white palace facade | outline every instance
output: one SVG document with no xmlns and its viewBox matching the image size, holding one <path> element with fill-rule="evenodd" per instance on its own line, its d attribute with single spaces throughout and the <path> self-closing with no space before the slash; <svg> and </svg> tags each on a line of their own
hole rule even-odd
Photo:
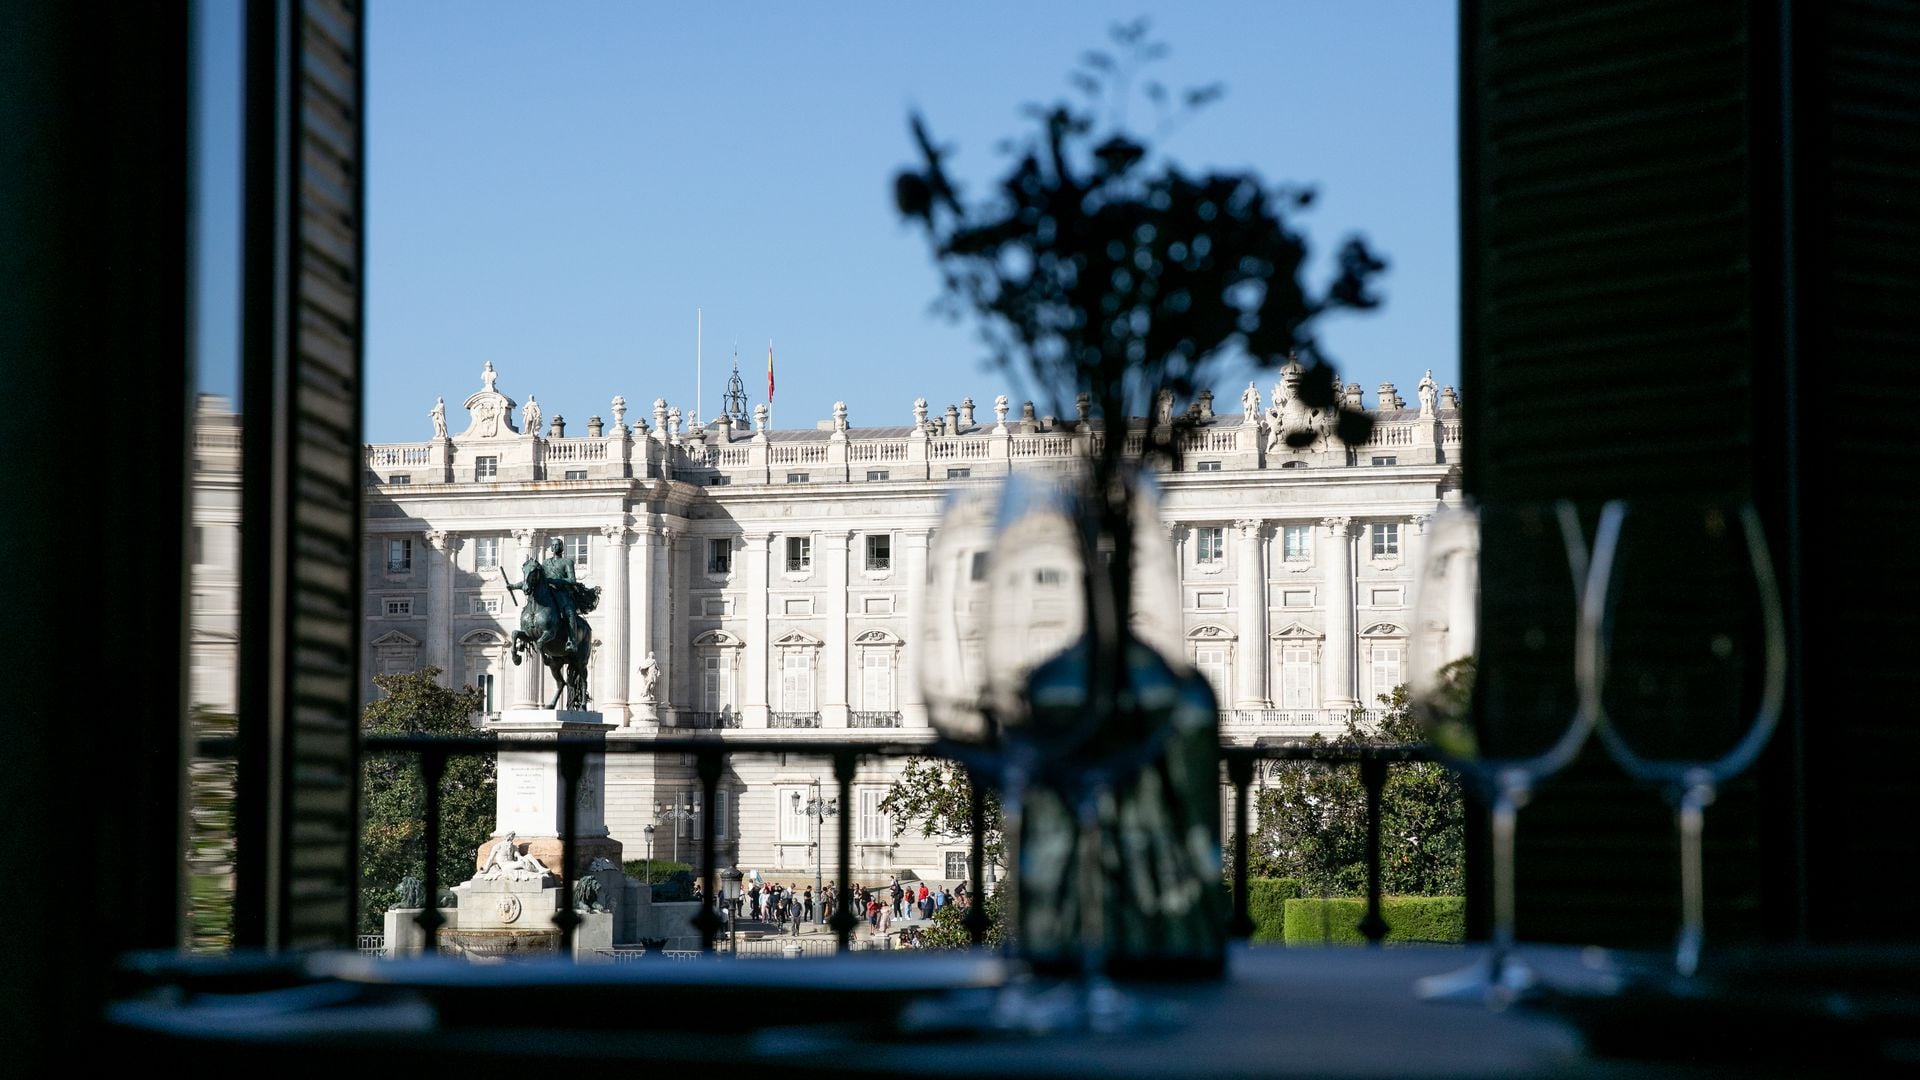
<svg viewBox="0 0 1920 1080">
<path fill-rule="evenodd" d="M 933 413 L 916 401 L 911 425 L 856 428 L 843 409 L 808 430 L 765 430 L 763 407 L 703 425 L 660 400 L 638 417 L 617 397 L 578 433 L 505 395 L 490 364 L 453 428 L 437 403 L 430 440 L 367 446 L 364 669 L 378 674 L 438 666 L 450 682 L 481 687 L 488 711 L 543 705 L 553 694 L 543 667 L 510 662 L 508 638 L 518 620 L 505 581 L 552 536 L 562 538 L 582 580 L 601 588 L 589 693 L 620 741 L 696 732 L 793 740 L 932 739 L 918 685 L 911 617 L 926 577 L 927 545 L 950 487 L 1085 455 L 1106 434 L 1097 420 L 1041 417 L 1000 397 L 986 417 L 969 401 Z M 1265 403 L 1251 385 L 1234 411 L 1215 414 L 1210 394 L 1193 404 L 1179 472 L 1163 476 L 1163 516 L 1179 569 L 1186 657 L 1218 690 L 1223 740 L 1241 741 L 1339 730 L 1346 715 L 1403 681 L 1414 567 L 1428 515 L 1457 496 L 1458 398 L 1424 378 L 1412 405 L 1383 383 L 1370 444 L 1349 448 L 1324 431 L 1304 450 L 1289 449 L 1283 434 L 1316 422 L 1294 398 L 1290 371 Z M 617 753 L 607 758 L 607 825 L 632 859 L 645 853 L 643 826 L 656 823 L 653 856 L 692 858 L 702 814 L 714 812 L 722 864 L 811 884 L 813 825 L 794 805 L 833 785 L 824 758 L 733 758 L 715 807 L 702 806 L 690 761 Z M 894 825 L 877 809 L 898 766 L 876 762 L 857 778 L 851 811 L 856 881 L 909 869 L 930 880 L 961 877 L 965 843 Z M 830 823 L 824 861 L 831 878 L 838 856 Z M 1349 405 L 1361 405 L 1358 384 L 1344 388 Z"/>
</svg>

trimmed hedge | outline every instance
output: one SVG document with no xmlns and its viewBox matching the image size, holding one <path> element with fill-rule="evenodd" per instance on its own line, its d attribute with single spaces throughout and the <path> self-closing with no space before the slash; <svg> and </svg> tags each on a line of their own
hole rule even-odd
<svg viewBox="0 0 1920 1080">
<path fill-rule="evenodd" d="M 1330 944 L 1364 944 L 1366 940 L 1357 927 L 1366 912 L 1366 900 L 1359 898 L 1313 898 L 1284 900 L 1284 942 L 1291 947 Z M 1465 938 L 1465 906 L 1463 897 L 1383 897 L 1382 914 L 1389 927 L 1385 942 L 1461 943 Z"/>
<path fill-rule="evenodd" d="M 671 878 L 674 873 L 684 871 L 690 874 L 694 873 L 694 869 L 690 864 L 666 859 L 653 859 L 650 875 L 648 869 L 648 860 L 644 859 L 625 860 L 623 867 L 624 872 L 635 880 L 644 882 L 650 879 L 652 883 L 659 884 Z"/>
<path fill-rule="evenodd" d="M 1301 896 L 1303 890 L 1302 881 L 1292 878 L 1250 878 L 1248 882 L 1248 910 L 1255 927 L 1251 939 L 1252 943 L 1279 943 L 1284 941 L 1285 903 Z"/>
</svg>

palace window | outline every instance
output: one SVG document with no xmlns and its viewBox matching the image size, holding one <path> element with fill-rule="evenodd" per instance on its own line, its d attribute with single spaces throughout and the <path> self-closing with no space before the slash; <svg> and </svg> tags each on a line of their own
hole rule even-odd
<svg viewBox="0 0 1920 1080">
<path fill-rule="evenodd" d="M 469 611 L 474 615 L 499 615 L 502 610 L 502 603 L 500 597 L 479 595 L 471 595 Z"/>
<path fill-rule="evenodd" d="M 865 537 L 865 568 L 870 571 L 883 571 L 890 570 L 891 560 L 891 538 L 889 534 L 876 534 Z"/>
<path fill-rule="evenodd" d="M 890 470 L 882 469 L 869 469 L 866 474 L 866 480 L 870 482 L 883 481 L 887 481 L 890 476 Z"/>
<path fill-rule="evenodd" d="M 1194 665 L 1206 679 L 1213 689 L 1217 701 L 1223 705 L 1232 700 L 1232 673 L 1230 647 L 1224 644 L 1196 645 L 1194 652 Z"/>
<path fill-rule="evenodd" d="M 779 827 L 779 843 L 807 843 L 811 838 L 812 820 L 805 811 L 812 788 L 783 787 L 778 789 L 777 800 Z"/>
<path fill-rule="evenodd" d="M 498 712 L 496 697 L 496 689 L 495 676 L 489 672 L 481 672 L 475 676 L 475 687 L 480 691 L 481 701 L 481 710 L 483 714 L 493 714 Z"/>
<path fill-rule="evenodd" d="M 969 579 L 976 582 L 986 580 L 988 569 L 988 552 L 980 551 L 971 555 Z"/>
<path fill-rule="evenodd" d="M 500 537 L 476 537 L 475 542 L 475 570 L 485 570 L 497 568 L 500 564 Z"/>
<path fill-rule="evenodd" d="M 1196 471 L 1201 472 L 1217 472 L 1222 471 L 1222 462 L 1218 460 L 1205 460 L 1197 462 Z"/>
<path fill-rule="evenodd" d="M 712 574 L 729 574 L 731 570 L 731 541 L 726 538 L 714 538 L 708 540 L 708 572 Z"/>
<path fill-rule="evenodd" d="M 1283 529 L 1283 562 L 1307 562 L 1311 560 L 1312 550 L 1311 525 L 1286 525 Z"/>
<path fill-rule="evenodd" d="M 786 568 L 788 572 L 805 572 L 811 570 L 811 543 L 809 537 L 787 537 L 786 542 Z"/>
<path fill-rule="evenodd" d="M 475 481 L 493 479 L 497 477 L 499 460 L 497 456 L 480 456 L 475 458 Z"/>
<path fill-rule="evenodd" d="M 585 469 L 570 469 L 565 471 L 564 475 L 564 479 L 568 481 L 583 481 L 588 479 L 588 471 Z"/>
<path fill-rule="evenodd" d="M 1041 568 L 1035 570 L 1035 584 L 1041 586 L 1059 586 L 1063 580 L 1063 573 L 1057 568 Z"/>
<path fill-rule="evenodd" d="M 969 853 L 965 851 L 949 851 L 944 853 L 944 875 L 947 880 L 966 880 L 970 876 Z"/>
<path fill-rule="evenodd" d="M 1195 530 L 1196 542 L 1196 562 L 1200 564 L 1212 564 L 1222 562 L 1224 553 L 1224 527 L 1202 527 Z"/>
<path fill-rule="evenodd" d="M 888 793 L 886 788 L 869 786 L 860 788 L 857 793 L 859 810 L 857 840 L 869 843 L 888 843 L 892 838 L 890 817 L 879 808 Z"/>
<path fill-rule="evenodd" d="M 865 711 L 880 712 L 889 712 L 895 709 L 895 649 L 891 647 L 869 647 L 862 650 L 861 706 Z"/>
<path fill-rule="evenodd" d="M 394 539 L 387 542 L 387 572 L 391 574 L 407 573 L 411 571 L 412 543 L 410 539 Z"/>
<path fill-rule="evenodd" d="M 948 479 L 955 479 L 970 478 L 971 474 L 971 467 L 949 467 L 946 474 Z"/>
<path fill-rule="evenodd" d="M 701 658 L 701 707 L 704 712 L 719 714 L 730 711 L 733 705 L 731 671 L 727 656 L 720 654 L 709 654 Z"/>
<path fill-rule="evenodd" d="M 387 482 L 390 485 L 407 485 L 411 484 L 411 474 L 393 474 L 388 477 Z"/>
<path fill-rule="evenodd" d="M 1393 466 L 1397 465 L 1397 456 L 1391 455 L 1374 455 L 1371 460 L 1372 466 Z"/>
<path fill-rule="evenodd" d="M 781 663 L 780 711 L 806 713 L 814 711 L 813 658 L 809 649 L 794 648 L 783 651 Z"/>
<path fill-rule="evenodd" d="M 806 472 L 789 472 L 786 477 L 787 483 L 791 484 L 810 483 L 810 474 Z"/>
<path fill-rule="evenodd" d="M 1290 710 L 1307 710 L 1315 707 L 1313 649 L 1305 646 L 1288 646 L 1281 649 L 1281 670 L 1282 680 L 1281 707 Z"/>
<path fill-rule="evenodd" d="M 1391 693 L 1394 688 L 1404 682 L 1404 649 L 1399 643 L 1373 643 L 1369 650 L 1370 684 L 1373 698 Z"/>
<path fill-rule="evenodd" d="M 1372 556 L 1376 559 L 1385 559 L 1396 558 L 1400 555 L 1399 534 L 1399 527 L 1397 523 L 1376 523 L 1371 526 L 1372 548 Z"/>
<path fill-rule="evenodd" d="M 383 601 L 383 610 L 386 617 L 410 617 L 412 613 L 412 603 L 411 598 L 403 598 L 389 597 Z"/>
<path fill-rule="evenodd" d="M 572 534 L 565 537 L 565 549 L 567 556 L 573 560 L 577 570 L 584 570 L 589 564 L 589 543 L 587 534 Z"/>
</svg>

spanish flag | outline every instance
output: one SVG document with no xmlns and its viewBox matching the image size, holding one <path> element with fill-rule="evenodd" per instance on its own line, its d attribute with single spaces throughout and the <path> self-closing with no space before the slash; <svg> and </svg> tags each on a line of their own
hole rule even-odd
<svg viewBox="0 0 1920 1080">
<path fill-rule="evenodd" d="M 775 387 L 773 345 L 770 338 L 767 361 L 767 398 L 769 405 L 773 400 Z"/>
</svg>

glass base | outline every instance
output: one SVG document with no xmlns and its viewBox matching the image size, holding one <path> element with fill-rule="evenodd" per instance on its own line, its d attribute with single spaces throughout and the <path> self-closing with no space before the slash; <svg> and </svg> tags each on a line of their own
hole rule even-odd
<svg viewBox="0 0 1920 1080">
<path fill-rule="evenodd" d="M 1531 967 L 1510 953 L 1494 953 L 1486 959 L 1450 973 L 1422 978 L 1415 982 L 1415 995 L 1422 1000 L 1442 1002 L 1462 1002 L 1484 1004 L 1491 1008 L 1501 1009 L 1529 995 L 1539 983 Z"/>
</svg>

